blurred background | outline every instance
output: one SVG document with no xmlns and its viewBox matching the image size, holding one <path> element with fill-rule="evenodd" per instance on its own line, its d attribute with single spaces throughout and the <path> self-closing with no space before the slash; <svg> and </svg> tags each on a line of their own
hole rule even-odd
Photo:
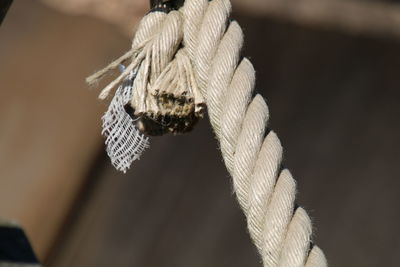
<svg viewBox="0 0 400 267">
<path fill-rule="evenodd" d="M 100 117 L 108 105 L 97 100 L 99 89 L 87 87 L 83 79 L 128 50 L 137 23 L 148 10 L 148 0 L 15 0 L 0 29 L 0 217 L 18 221 L 26 231 L 35 251 L 45 266 L 121 266 L 156 267 L 205 266 L 218 267 L 261 266 L 257 253 L 248 236 L 245 222 L 232 191 L 231 179 L 226 171 L 216 141 L 206 118 L 189 135 L 151 138 L 151 146 L 126 175 L 116 172 L 104 152 Z M 398 266 L 398 254 L 400 250 L 400 180 L 398 168 L 400 156 L 400 4 L 390 0 L 238 0 L 233 2 L 233 16 L 243 26 L 246 38 L 245 55 L 251 58 L 257 71 L 257 90 L 266 97 L 271 113 L 271 128 L 278 132 L 285 149 L 285 164 L 293 173 L 298 183 L 298 203 L 308 211 L 314 222 L 315 241 L 325 252 L 331 266 Z"/>
</svg>

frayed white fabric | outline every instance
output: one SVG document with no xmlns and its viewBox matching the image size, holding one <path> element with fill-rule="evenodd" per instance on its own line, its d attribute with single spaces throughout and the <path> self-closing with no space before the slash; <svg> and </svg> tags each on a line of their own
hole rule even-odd
<svg viewBox="0 0 400 267">
<path fill-rule="evenodd" d="M 127 112 L 126 113 L 125 106 L 131 101 L 132 95 L 132 84 L 136 76 L 136 73 L 132 71 L 125 81 L 118 88 L 111 102 L 107 111 L 102 118 L 102 126 L 103 128 L 102 133 L 106 138 L 105 144 L 107 153 L 110 158 L 113 165 L 116 169 L 125 172 L 129 169 L 133 161 L 139 159 L 144 150 L 149 147 L 149 140 L 135 127 L 135 122 Z"/>
</svg>

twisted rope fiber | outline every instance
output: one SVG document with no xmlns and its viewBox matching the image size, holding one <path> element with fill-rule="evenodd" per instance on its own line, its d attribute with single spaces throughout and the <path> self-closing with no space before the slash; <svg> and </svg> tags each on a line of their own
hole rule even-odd
<svg viewBox="0 0 400 267">
<path fill-rule="evenodd" d="M 136 109 L 152 105 L 146 98 L 147 92 L 152 90 L 150 86 L 157 84 L 160 88 L 173 87 L 186 88 L 190 79 L 183 79 L 180 73 L 173 72 L 174 66 L 183 65 L 181 58 L 189 57 L 193 69 L 187 71 L 194 74 L 196 83 L 194 94 L 199 91 L 201 100 L 205 99 L 212 127 L 220 144 L 222 155 L 227 168 L 233 179 L 233 186 L 240 205 L 246 215 L 249 232 L 261 256 L 264 266 L 328 266 L 324 254 L 311 240 L 312 232 L 311 220 L 303 208 L 295 206 L 296 183 L 289 171 L 281 168 L 283 150 L 277 135 L 272 131 L 267 130 L 269 115 L 267 104 L 260 94 L 253 96 L 255 84 L 255 71 L 250 61 L 246 58 L 241 59 L 240 54 L 243 43 L 243 33 L 238 23 L 229 21 L 231 6 L 230 0 L 186 0 L 184 6 L 178 10 L 166 14 L 162 12 L 152 12 L 145 16 L 138 29 L 130 51 L 103 70 L 88 78 L 88 83 L 93 83 L 106 73 L 132 56 L 132 62 L 119 77 L 102 91 L 100 98 L 104 99 L 113 87 L 119 83 L 130 73 L 140 65 L 133 89 L 132 104 Z M 166 76 L 165 72 L 170 72 L 171 79 L 163 80 Z"/>
<path fill-rule="evenodd" d="M 295 181 L 288 170 L 280 170 L 282 155 L 282 147 L 276 134 L 272 130 L 266 133 L 269 111 L 264 99 L 258 94 L 252 99 L 255 82 L 255 72 L 250 61 L 245 58 L 240 61 L 240 52 L 243 42 L 243 32 L 236 21 L 228 23 L 231 7 L 230 0 L 186 0 L 184 7 L 180 10 L 184 17 L 184 35 L 183 42 L 194 65 L 200 89 L 206 101 L 211 124 L 219 141 L 223 157 L 228 170 L 232 176 L 235 191 L 240 204 L 247 218 L 249 232 L 262 258 L 264 266 L 328 266 L 324 254 L 317 246 L 310 246 L 312 231 L 311 221 L 304 209 L 294 206 L 296 187 Z"/>
</svg>

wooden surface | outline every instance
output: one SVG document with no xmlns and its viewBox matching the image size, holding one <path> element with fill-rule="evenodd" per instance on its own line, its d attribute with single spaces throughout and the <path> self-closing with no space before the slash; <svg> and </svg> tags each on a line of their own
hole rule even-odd
<svg viewBox="0 0 400 267">
<path fill-rule="evenodd" d="M 92 20 L 76 17 L 67 17 L 48 9 L 34 1 L 15 1 L 0 29 L 0 163 L 0 217 L 17 220 L 25 229 L 41 259 L 45 258 L 57 233 L 87 174 L 93 159 L 99 151 L 101 139 L 99 118 L 104 107 L 96 100 L 97 92 L 88 90 L 83 79 L 107 60 L 107 53 L 122 47 L 121 36 L 116 33 L 114 28 L 103 24 L 101 28 Z M 98 42 L 104 36 L 108 36 L 114 42 Z"/>
<path fill-rule="evenodd" d="M 27 38 L 10 43 L 8 53 L 4 53 L 4 39 L 0 43 L 1 58 L 24 54 L 24 62 L 43 62 L 41 70 L 50 63 L 63 67 L 63 73 L 50 69 L 54 81 L 49 88 L 57 88 L 54 99 L 66 99 L 65 109 L 61 109 L 60 114 L 74 113 L 75 122 L 62 121 L 71 127 L 80 121 L 81 129 L 67 131 L 59 145 L 46 135 L 51 127 L 50 118 L 38 125 L 38 120 L 23 120 L 25 128 L 16 128 L 14 119 L 8 119 L 7 126 L 8 136 L 19 134 L 26 139 L 23 147 L 31 147 L 30 154 L 23 150 L 15 151 L 13 160 L 6 154 L 1 155 L 8 160 L 7 168 L 2 167 L 1 198 L 21 201 L 23 195 L 10 186 L 9 193 L 4 195 L 4 185 L 11 185 L 21 177 L 37 180 L 40 175 L 28 167 L 35 164 L 30 162 L 45 155 L 39 148 L 62 151 L 63 161 L 56 163 L 62 171 L 44 176 L 56 179 L 55 192 L 62 192 L 73 186 L 84 185 L 52 247 L 46 266 L 108 266 L 169 267 L 192 266 L 223 267 L 262 266 L 246 232 L 245 221 L 233 194 L 230 178 L 225 169 L 207 120 L 203 120 L 192 134 L 152 138 L 151 147 L 126 176 L 115 171 L 104 154 L 90 157 L 92 162 L 80 160 L 86 154 L 94 155 L 98 147 L 98 125 L 99 111 L 106 108 L 95 100 L 95 92 L 89 91 L 84 104 L 71 106 L 72 101 L 83 101 L 83 96 L 75 97 L 76 93 L 87 92 L 79 79 L 121 54 L 129 45 L 129 39 L 115 34 L 116 30 L 98 21 L 77 17 L 63 16 L 33 2 L 29 14 L 39 14 L 26 25 L 37 25 L 35 37 L 24 37 L 22 30 L 9 32 L 8 38 Z M 400 58 L 399 43 L 344 35 L 334 32 L 326 32 L 297 27 L 262 18 L 246 17 L 236 13 L 235 18 L 244 26 L 246 37 L 245 55 L 250 56 L 257 70 L 257 88 L 266 97 L 271 113 L 271 126 L 280 136 L 285 149 L 285 166 L 289 167 L 299 184 L 298 203 L 310 212 L 316 231 L 316 241 L 324 250 L 332 266 L 398 266 L 397 254 L 400 244 L 399 220 L 400 181 L 397 167 L 400 157 L 399 96 Z M 14 92 L 23 91 L 13 102 L 25 106 L 40 99 L 36 91 L 48 80 L 36 70 L 29 80 L 16 79 L 14 74 L 21 64 L 11 63 L 1 65 L 1 82 L 7 81 Z M 47 198 L 45 204 L 18 208 L 22 214 L 33 218 L 38 226 L 57 215 L 47 211 L 59 205 L 54 198 Z M 42 169 L 52 170 L 50 163 L 61 155 L 54 152 L 40 164 Z M 35 244 L 47 232 L 44 226 L 30 231 Z M 41 198 L 39 191 L 26 189 L 31 195 L 25 205 Z M 20 117 L 30 115 L 35 109 L 20 108 Z M 81 180 L 83 166 L 88 169 L 91 164 L 91 170 L 85 181 Z M 36 83 L 35 90 L 22 91 L 23 85 Z M 20 6 L 11 10 L 17 19 L 24 7 Z M 5 145 L 12 146 L 2 131 L 2 152 Z M 69 72 L 76 74 L 74 83 L 65 77 Z M 2 26 L 13 25 L 11 15 Z M 26 75 L 32 69 L 24 66 L 21 72 Z M 35 140 L 35 135 L 44 136 L 41 142 Z M 15 159 L 22 159 L 24 164 L 18 166 Z M 85 119 L 80 117 L 88 113 L 92 114 Z M 66 63 L 58 64 L 54 57 Z M 56 107 L 50 106 L 46 110 L 53 111 Z M 38 134 L 25 134 L 29 130 Z M 39 40 L 46 35 L 46 42 Z M 42 60 L 43 55 L 52 59 Z M 9 208 L 9 212 L 15 212 L 15 208 Z M 20 177 L 14 173 L 24 172 Z M 4 38 L 5 27 L 0 38 Z M 73 167 L 80 166 L 80 172 Z M 39 102 L 42 106 L 49 102 Z"/>
</svg>

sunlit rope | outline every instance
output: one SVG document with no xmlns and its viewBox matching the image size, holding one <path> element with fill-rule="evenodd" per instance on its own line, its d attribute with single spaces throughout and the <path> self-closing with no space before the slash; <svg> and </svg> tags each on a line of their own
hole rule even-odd
<svg viewBox="0 0 400 267">
<path fill-rule="evenodd" d="M 324 254 L 312 241 L 312 227 L 310 219 L 304 209 L 295 205 L 296 184 L 289 170 L 281 168 L 282 154 L 282 147 L 276 134 L 268 129 L 269 112 L 266 102 L 260 94 L 253 95 L 255 83 L 255 72 L 251 63 L 247 58 L 241 58 L 240 53 L 243 43 L 243 33 L 238 23 L 229 20 L 231 5 L 229 0 L 186 0 L 184 6 L 177 11 L 166 12 L 154 11 L 145 16 L 138 29 L 131 50 L 104 70 L 97 73 L 87 80 L 91 83 L 95 82 L 109 70 L 116 68 L 118 64 L 130 59 L 126 70 L 114 81 L 102 91 L 100 97 L 104 98 L 134 70 L 144 74 L 134 81 L 131 105 L 136 110 L 142 110 L 135 115 L 139 116 L 154 108 L 149 100 L 166 88 L 192 88 L 192 98 L 200 104 L 205 101 L 212 126 L 217 137 L 225 164 L 233 179 L 234 189 L 241 207 L 246 215 L 249 233 L 261 256 L 264 266 L 328 266 Z M 177 66 L 183 66 L 184 72 L 176 71 Z M 192 72 L 195 80 L 190 79 Z"/>
</svg>

